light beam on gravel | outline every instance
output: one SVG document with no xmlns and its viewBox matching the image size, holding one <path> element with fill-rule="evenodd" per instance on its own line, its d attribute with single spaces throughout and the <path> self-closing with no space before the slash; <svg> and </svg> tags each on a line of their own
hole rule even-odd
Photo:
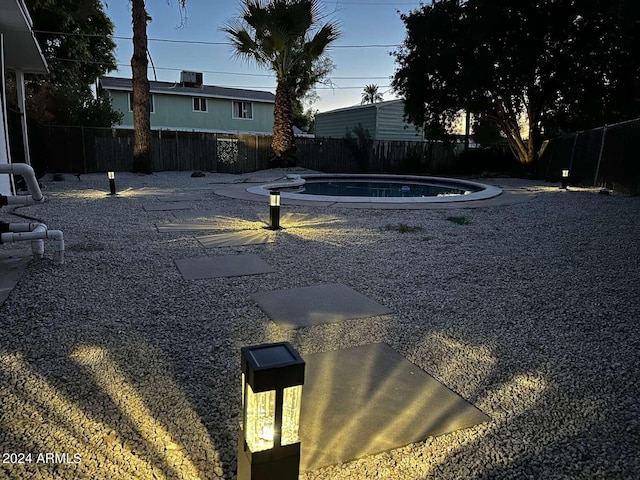
<svg viewBox="0 0 640 480">
<path fill-rule="evenodd" d="M 2 389 L 2 404 L 0 412 L 9 407 L 12 411 L 4 413 L 3 418 L 11 420 L 3 422 L 3 427 L 11 430 L 15 439 L 30 434 L 23 441 L 32 442 L 28 445 L 33 451 L 50 452 L 65 451 L 82 455 L 82 461 L 76 467 L 75 475 L 84 477 L 92 474 L 92 467 L 107 471 L 114 469 L 132 479 L 157 478 L 164 480 L 164 476 L 141 458 L 133 454 L 117 435 L 113 436 L 114 443 L 122 444 L 125 461 L 120 461 L 103 442 L 104 437 L 112 434 L 112 428 L 107 424 L 94 420 L 75 403 L 51 386 L 48 380 L 31 368 L 20 353 L 0 353 L 0 374 L 8 378 L 11 387 Z M 35 464 L 40 471 L 47 467 Z"/>
<path fill-rule="evenodd" d="M 72 353 L 71 358 L 79 364 L 89 370 L 96 382 L 107 394 L 127 418 L 138 430 L 143 439 L 145 439 L 159 457 L 164 459 L 168 467 L 175 471 L 179 478 L 200 479 L 198 470 L 182 447 L 175 442 L 169 432 L 153 414 L 142 399 L 136 390 L 127 380 L 107 351 L 97 346 L 85 346 Z"/>
</svg>

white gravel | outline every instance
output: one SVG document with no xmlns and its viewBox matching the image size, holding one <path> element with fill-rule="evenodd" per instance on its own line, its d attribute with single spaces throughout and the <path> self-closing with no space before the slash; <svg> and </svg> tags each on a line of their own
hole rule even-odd
<svg viewBox="0 0 640 480">
<path fill-rule="evenodd" d="M 157 233 L 155 223 L 178 223 L 172 212 L 146 212 L 141 205 L 165 195 L 200 194 L 203 200 L 189 202 L 193 209 L 214 211 L 227 218 L 220 231 L 256 228 L 256 221 L 268 217 L 265 204 L 217 196 L 212 191 L 223 183 L 282 176 L 272 171 L 244 176 L 212 174 L 192 179 L 189 172 L 160 173 L 149 176 L 117 173 L 118 198 L 107 197 L 108 183 L 105 175 L 68 176 L 64 182 L 43 181 L 48 203 L 16 210 L 64 231 L 67 248 L 64 266 L 54 266 L 49 243 L 43 261 L 31 265 L 0 311 L 0 479 L 234 479 L 236 462 L 236 426 L 239 416 L 239 349 L 242 345 L 288 340 L 304 354 L 383 341 L 488 414 L 491 422 L 339 466 L 304 473 L 302 480 L 357 479 L 633 479 L 640 470 L 640 341 L 640 198 L 559 189 L 530 181 L 502 179 L 484 180 L 499 186 L 524 186 L 540 192 L 526 203 L 473 209 L 377 210 L 283 205 L 283 212 L 309 214 L 309 222 L 280 232 L 276 243 L 206 250 L 194 237 L 200 233 Z M 340 282 L 389 307 L 395 315 L 282 331 L 249 299 L 252 292 Z M 255 253 L 277 270 L 272 274 L 185 282 L 173 264 L 174 259 L 236 253 Z M 31 463 L 15 464 L 13 454 L 32 453 Z M 402 224 L 422 229 L 405 233 L 383 227 Z M 21 221 L 1 209 L 0 220 Z M 446 218 L 465 217 L 469 224 L 459 225 Z"/>
</svg>

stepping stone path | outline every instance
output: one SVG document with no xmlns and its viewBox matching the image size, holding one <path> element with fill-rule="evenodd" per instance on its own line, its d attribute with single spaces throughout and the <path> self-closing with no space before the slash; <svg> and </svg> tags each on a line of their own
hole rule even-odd
<svg viewBox="0 0 640 480">
<path fill-rule="evenodd" d="M 488 421 L 488 416 L 392 349 L 389 345 L 378 343 L 334 351 L 305 355 L 306 366 L 304 392 L 301 415 L 301 470 L 306 471 L 346 462 L 403 446 Z M 283 329 L 293 329 L 394 313 L 390 309 L 340 283 L 254 293 L 251 297 L 270 319 Z M 276 271 L 256 255 L 247 254 L 180 259 L 174 261 L 185 280 L 191 280 L 271 273 Z M 214 247 L 248 245 L 275 241 L 275 232 L 257 229 L 196 237 L 204 247 Z M 208 218 L 208 223 L 193 223 L 156 225 L 159 232 L 216 230 L 216 220 L 238 220 L 217 216 L 211 212 L 178 212 L 175 216 L 182 219 Z M 145 211 L 188 209 L 189 205 L 178 200 L 172 203 L 165 199 L 164 203 L 145 204 Z M 307 215 L 290 214 L 289 220 L 293 226 L 296 219 L 312 225 L 315 221 Z"/>
<path fill-rule="evenodd" d="M 250 231 L 218 234 L 195 237 L 203 247 L 214 247 L 237 246 L 270 243 L 275 242 L 275 232 L 264 230 L 258 231 Z"/>
<path fill-rule="evenodd" d="M 223 277 L 231 277 L 275 272 L 274 269 L 256 255 L 248 254 L 244 255 L 235 255 L 208 257 L 192 258 L 175 260 L 176 265 L 185 280 L 190 280 L 205 279 Z"/>
<path fill-rule="evenodd" d="M 166 211 L 181 210 L 185 210 L 190 208 L 190 204 L 185 202 L 148 202 L 143 205 L 143 208 L 147 211 Z"/>
<path fill-rule="evenodd" d="M 250 296 L 258 305 L 276 324 L 285 329 L 294 329 L 314 325 L 339 322 L 346 320 L 389 314 L 394 313 L 384 306 L 355 291 L 343 284 L 328 284 L 276 291 L 269 291 L 256 293 Z"/>
<path fill-rule="evenodd" d="M 305 355 L 305 369 L 304 400 L 302 404 L 300 432 L 301 438 L 301 469 L 307 471 L 352 460 L 425 440 L 429 437 L 441 435 L 488 421 L 489 417 L 428 374 L 396 352 L 388 344 L 378 343 L 341 350 Z"/>
</svg>

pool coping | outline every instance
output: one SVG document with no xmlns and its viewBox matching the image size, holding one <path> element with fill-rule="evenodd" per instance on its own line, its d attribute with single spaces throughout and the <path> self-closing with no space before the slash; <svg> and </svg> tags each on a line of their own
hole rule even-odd
<svg viewBox="0 0 640 480">
<path fill-rule="evenodd" d="M 401 210 L 480 208 L 486 207 L 511 205 L 527 201 L 535 197 L 537 193 L 524 185 L 505 185 L 503 179 L 497 178 L 488 178 L 483 180 L 490 183 L 481 184 L 501 190 L 501 194 L 485 199 L 476 198 L 460 200 L 454 202 L 450 201 L 450 197 L 442 197 L 449 201 L 431 202 L 408 202 L 404 201 L 391 203 L 371 202 L 340 202 L 324 199 L 320 201 L 282 196 L 284 205 L 327 207 L 333 207 L 355 209 L 367 208 L 372 209 L 392 209 Z M 276 182 L 281 184 L 282 180 L 271 179 L 257 182 L 253 181 L 221 186 L 213 190 L 216 195 L 262 203 L 265 202 L 268 190 L 264 189 L 264 194 L 249 193 L 249 190 L 268 184 Z M 304 177 L 337 177 L 341 175 L 348 177 L 354 175 L 348 174 L 317 174 L 300 174 Z M 447 177 L 418 177 L 419 179 L 430 178 L 438 179 Z M 396 178 L 402 178 L 413 177 L 408 175 L 401 175 Z M 491 184 L 500 183 L 500 187 Z M 399 197 L 405 201 L 407 197 Z M 476 183 L 467 180 L 463 182 Z"/>
<path fill-rule="evenodd" d="M 454 195 L 426 197 L 385 197 L 335 196 L 304 194 L 295 193 L 284 190 L 287 182 L 280 181 L 248 188 L 247 191 L 252 194 L 268 196 L 271 189 L 278 187 L 283 199 L 317 202 L 347 203 L 400 204 L 445 203 L 484 200 L 495 197 L 501 194 L 502 190 L 497 187 L 476 182 L 452 178 L 443 177 L 405 175 L 365 174 L 302 174 L 288 177 L 292 187 L 300 185 L 299 179 L 309 180 L 320 179 L 331 179 L 342 180 L 347 179 L 368 180 L 366 179 L 377 180 L 383 179 L 401 183 L 402 181 L 413 182 L 439 182 L 448 181 L 461 187 L 468 187 L 478 188 L 482 190 L 463 195 Z"/>
</svg>

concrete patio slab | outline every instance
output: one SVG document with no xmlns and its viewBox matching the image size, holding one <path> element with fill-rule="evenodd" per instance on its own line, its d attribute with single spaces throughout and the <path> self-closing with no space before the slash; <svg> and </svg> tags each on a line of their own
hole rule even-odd
<svg viewBox="0 0 640 480">
<path fill-rule="evenodd" d="M 293 212 L 285 212 L 281 214 L 280 221 L 280 225 L 284 228 L 291 228 L 323 226 L 342 222 L 338 218 L 324 214 L 315 213 L 313 214 L 308 214 Z"/>
<path fill-rule="evenodd" d="M 276 324 L 285 329 L 294 329 L 307 326 L 329 323 L 335 323 L 345 320 L 383 315 L 393 313 L 388 308 L 374 301 L 343 284 L 328 284 L 284 290 L 253 293 L 251 297 L 258 305 Z"/>
<path fill-rule="evenodd" d="M 183 210 L 191 208 L 190 204 L 183 202 L 148 202 L 143 205 L 143 208 L 147 211 L 164 211 Z"/>
<path fill-rule="evenodd" d="M 201 223 L 191 222 L 186 223 L 179 223 L 159 224 L 155 224 L 156 228 L 159 233 L 180 232 L 187 232 L 200 231 L 215 230 L 219 229 L 219 225 L 214 222 Z"/>
<path fill-rule="evenodd" d="M 12 249 L 10 250 L 0 250 L 0 306 L 2 305 L 18 282 L 32 258 L 30 249 Z"/>
<path fill-rule="evenodd" d="M 253 230 L 267 226 L 269 221 L 267 212 L 263 218 L 251 218 L 233 217 L 221 215 L 217 212 L 202 210 L 192 210 L 188 211 L 181 211 L 173 212 L 173 216 L 180 220 L 184 220 L 193 226 L 192 229 L 205 230 L 203 229 L 214 230 L 225 230 L 235 232 L 245 230 Z M 201 227 L 196 227 L 196 225 L 201 225 Z"/>
<path fill-rule="evenodd" d="M 200 201 L 206 199 L 204 194 L 189 194 L 187 195 L 177 195 L 157 196 L 158 200 L 162 202 L 179 202 Z"/>
<path fill-rule="evenodd" d="M 232 255 L 181 259 L 175 260 L 175 264 L 185 280 L 190 280 L 251 275 L 274 272 L 275 270 L 256 255 L 247 254 L 245 255 Z"/>
<path fill-rule="evenodd" d="M 209 210 L 194 210 L 190 211 L 177 211 L 172 214 L 177 218 L 181 220 L 200 219 L 198 218 L 207 219 L 215 219 L 219 215 L 219 211 Z"/>
<path fill-rule="evenodd" d="M 225 233 L 195 237 L 204 247 L 214 247 L 237 246 L 270 243 L 275 241 L 275 232 L 263 229 L 257 230 L 241 232 Z"/>
<path fill-rule="evenodd" d="M 379 343 L 352 348 L 303 356 L 306 366 L 300 425 L 301 445 L 301 470 L 307 471 L 334 464 L 339 464 L 427 439 L 476 425 L 491 420 L 488 416 L 444 385 L 394 351 L 389 345 Z"/>
</svg>

